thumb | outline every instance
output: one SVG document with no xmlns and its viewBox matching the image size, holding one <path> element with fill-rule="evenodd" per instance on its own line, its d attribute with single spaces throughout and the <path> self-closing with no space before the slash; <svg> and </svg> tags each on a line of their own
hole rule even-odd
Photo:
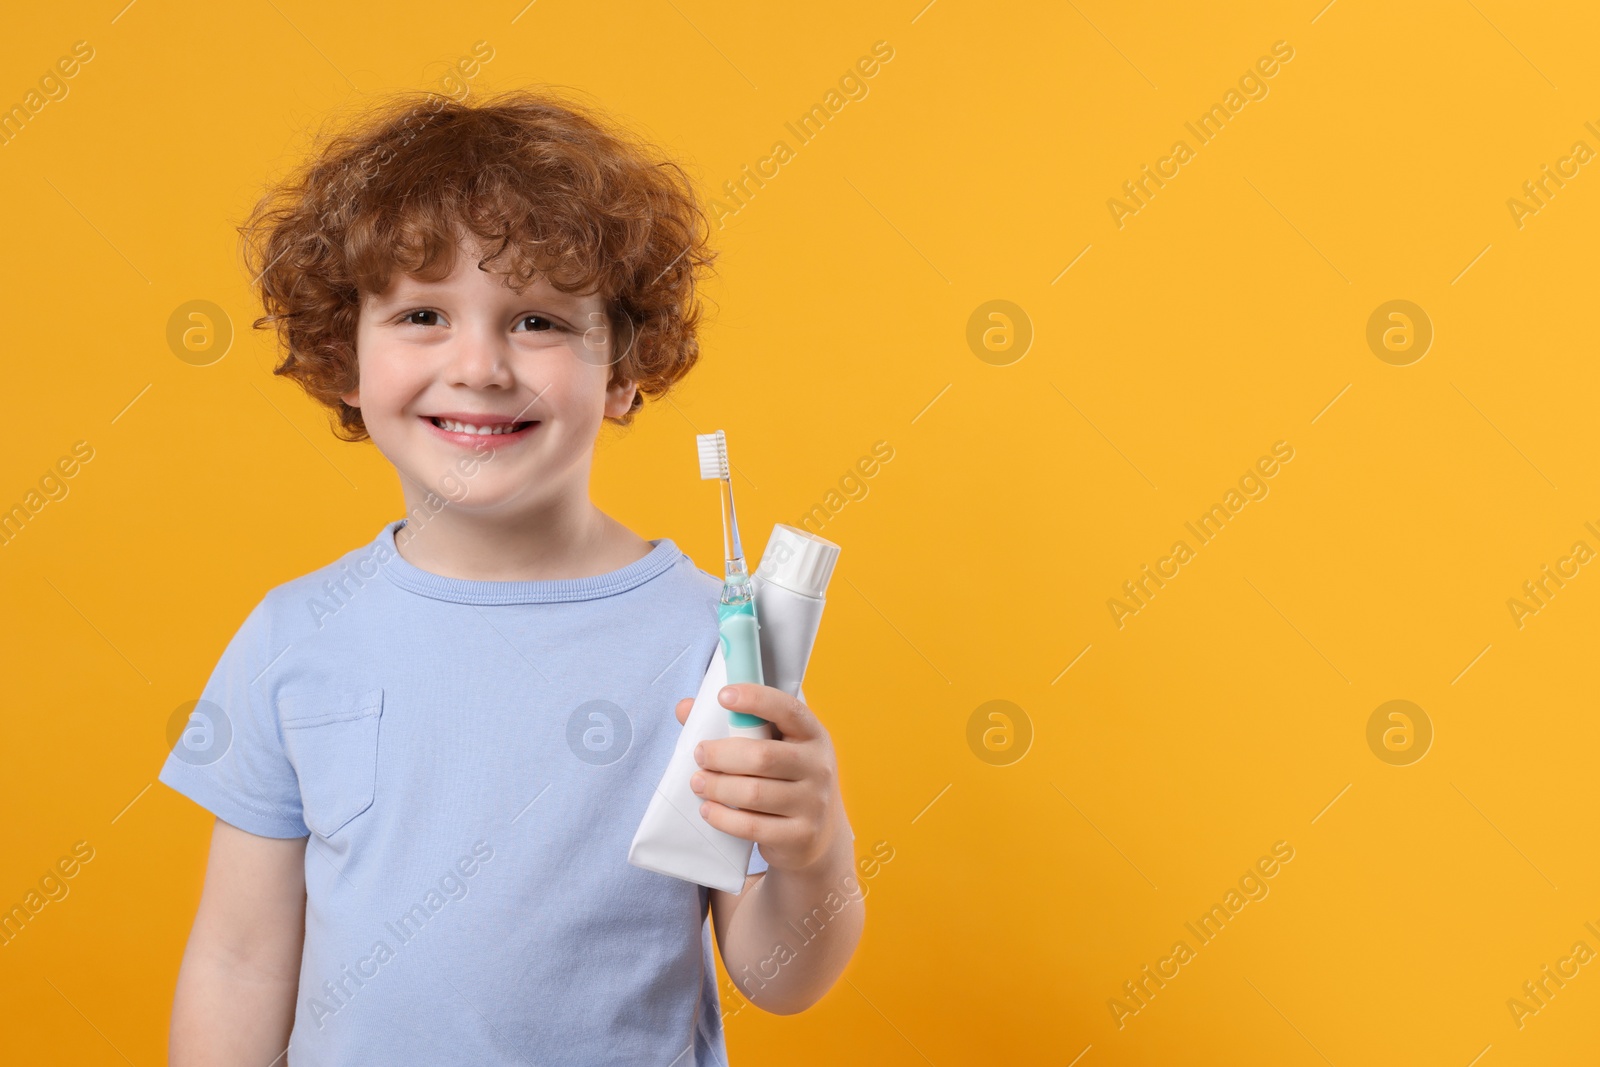
<svg viewBox="0 0 1600 1067">
<path fill-rule="evenodd" d="M 694 702 L 694 698 L 683 698 L 677 704 L 675 708 L 675 715 L 680 725 L 686 724 L 687 719 Z"/>
</svg>

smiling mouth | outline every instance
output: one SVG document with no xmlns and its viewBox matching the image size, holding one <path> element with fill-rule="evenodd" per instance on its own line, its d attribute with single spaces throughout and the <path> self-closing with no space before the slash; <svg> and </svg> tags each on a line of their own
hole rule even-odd
<svg viewBox="0 0 1600 1067">
<path fill-rule="evenodd" d="M 434 426 L 447 432 L 468 434 L 480 436 L 497 436 L 515 433 L 536 424 L 537 420 L 509 423 L 480 425 L 435 417 L 426 417 Z"/>
</svg>

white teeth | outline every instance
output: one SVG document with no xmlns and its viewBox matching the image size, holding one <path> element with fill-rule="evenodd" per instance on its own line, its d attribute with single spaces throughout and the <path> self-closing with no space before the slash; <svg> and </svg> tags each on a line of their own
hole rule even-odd
<svg viewBox="0 0 1600 1067">
<path fill-rule="evenodd" d="M 452 432 L 467 433 L 479 435 L 498 435 L 512 432 L 516 429 L 516 425 L 503 425 L 492 427 L 480 426 L 435 417 L 433 421 L 442 428 Z"/>
</svg>

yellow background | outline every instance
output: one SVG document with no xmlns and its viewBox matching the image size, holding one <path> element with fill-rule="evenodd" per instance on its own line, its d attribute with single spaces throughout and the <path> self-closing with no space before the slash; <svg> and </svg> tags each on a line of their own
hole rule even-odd
<svg viewBox="0 0 1600 1067">
<path fill-rule="evenodd" d="M 96 55 L 0 154 L 7 396 L 0 504 L 16 504 L 78 439 L 96 455 L 0 554 L 6 699 L 0 904 L 8 908 L 81 839 L 96 856 L 0 957 L 8 1062 L 163 1063 L 172 986 L 201 885 L 210 815 L 156 782 L 172 710 L 195 697 L 227 640 L 262 593 L 365 542 L 401 511 L 397 481 L 376 450 L 336 442 L 321 411 L 271 370 L 231 228 L 325 118 L 391 89 L 431 87 L 480 39 L 495 49 L 473 92 L 544 83 L 578 87 L 680 156 L 708 192 L 788 139 L 795 157 L 723 227 L 703 363 L 678 394 L 599 446 L 595 499 L 645 537 L 673 537 L 703 566 L 718 567 L 716 507 L 691 465 L 693 431 L 727 429 L 749 540 L 819 503 L 879 440 L 895 455 L 821 531 L 844 548 L 807 693 L 834 737 L 860 851 L 887 841 L 895 857 L 870 881 L 865 939 L 843 979 L 803 1016 L 769 1017 L 724 992 L 731 1057 L 750 1064 L 1576 1063 L 1600 1037 L 1600 966 L 1588 965 L 1519 1029 L 1505 1003 L 1600 925 L 1594 666 L 1600 583 L 1592 563 L 1519 629 L 1506 602 L 1598 526 L 1593 315 L 1600 165 L 1592 162 L 1519 229 L 1505 202 L 1600 124 L 1593 7 L 1472 2 L 1173 4 L 816 3 L 781 11 L 713 0 L 347 5 L 278 0 L 235 8 L 112 2 L 12 12 L 0 49 L 0 104 L 16 103 L 76 40 Z M 1295 449 L 1269 486 L 1120 630 L 1106 605 L 1280 439 Z M 1279 840 L 1296 850 L 1256 900 L 1120 1029 L 1107 1005 Z M 178 360 L 164 338 L 174 308 L 200 298 L 224 307 L 237 335 L 225 359 L 201 368 Z M 1393 367 L 1366 345 L 1368 316 L 1394 298 L 1423 307 L 1436 335 L 1421 361 Z M 1422 707 L 1436 735 L 1421 761 L 1394 767 L 1367 746 L 1368 717 L 1393 698 Z M 1022 307 L 1035 333 L 1025 356 L 998 367 L 967 346 L 968 318 L 991 299 Z M 1184 131 L 1281 39 L 1295 54 L 1210 145 Z M 988 700 L 1012 701 L 1032 727 L 1031 748 L 1006 766 L 968 745 L 969 719 Z M 881 39 L 895 54 L 810 145 L 785 132 Z M 1119 230 L 1106 202 L 1182 138 L 1196 157 Z"/>
</svg>

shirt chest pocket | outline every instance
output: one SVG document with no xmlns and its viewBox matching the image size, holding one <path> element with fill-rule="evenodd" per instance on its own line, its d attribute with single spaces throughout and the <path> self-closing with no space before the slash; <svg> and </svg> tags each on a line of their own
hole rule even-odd
<svg viewBox="0 0 1600 1067">
<path fill-rule="evenodd" d="M 298 777 L 302 803 L 302 818 L 309 830 L 327 839 L 370 808 L 375 800 L 380 727 L 383 707 L 383 689 L 375 688 L 369 690 L 281 696 L 279 704 L 286 751 Z"/>
</svg>

